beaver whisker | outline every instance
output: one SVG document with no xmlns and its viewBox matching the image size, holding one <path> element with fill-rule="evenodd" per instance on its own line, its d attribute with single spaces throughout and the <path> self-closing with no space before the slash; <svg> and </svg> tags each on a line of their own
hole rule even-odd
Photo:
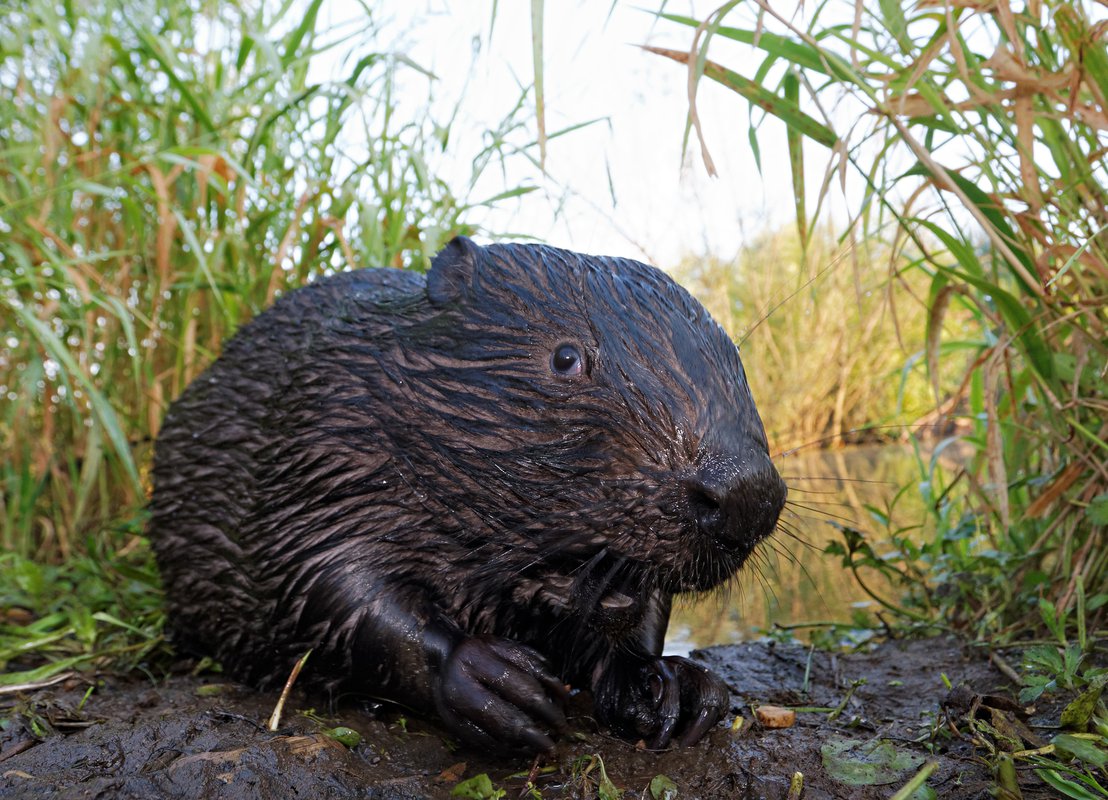
<svg viewBox="0 0 1108 800">
<path fill-rule="evenodd" d="M 776 543 L 767 543 L 765 550 L 760 547 L 757 555 L 764 560 L 765 566 L 770 567 L 770 552 L 775 557 L 783 561 L 797 565 L 800 565 L 800 560 L 786 548 L 779 547 Z"/>
<path fill-rule="evenodd" d="M 789 500 L 783 510 L 788 511 L 798 518 L 822 522 L 827 522 L 828 518 L 845 524 L 851 526 L 856 526 L 857 522 L 852 518 L 836 514 L 805 504 Z M 800 514 L 797 509 L 808 511 L 811 515 Z M 815 514 L 823 516 L 810 516 Z"/>
<path fill-rule="evenodd" d="M 841 496 L 842 492 L 838 489 L 832 489 L 820 490 L 804 488 L 795 484 L 790 483 L 789 488 L 790 493 L 801 493 L 807 495 L 816 495 Z"/>
<path fill-rule="evenodd" d="M 829 605 L 824 597 L 819 584 L 815 577 L 810 571 L 806 563 L 802 560 L 795 557 L 794 555 L 790 554 L 793 560 L 793 563 L 801 569 L 810 586 L 815 590 L 817 595 L 825 608 Z"/>
<path fill-rule="evenodd" d="M 845 508 L 857 508 L 856 504 L 843 501 L 833 501 L 805 498 L 805 503 L 809 505 L 801 507 L 816 507 L 823 506 Z"/>
<path fill-rule="evenodd" d="M 791 490 L 795 488 L 793 484 L 794 481 L 827 481 L 857 483 L 872 484 L 877 484 L 887 486 L 897 486 L 896 482 L 882 479 L 867 479 L 857 478 L 839 475 L 806 475 L 802 476 L 792 475 L 786 475 L 782 473 L 782 477 L 789 485 Z"/>
<path fill-rule="evenodd" d="M 750 570 L 756 581 L 762 584 L 764 589 L 765 581 L 765 573 L 770 567 L 767 554 L 760 547 L 750 554 L 748 561 Z"/>
<path fill-rule="evenodd" d="M 789 522 L 779 519 L 776 527 L 775 532 L 781 533 L 790 538 L 793 542 L 814 552 L 822 552 L 822 549 L 804 537 L 800 535 L 799 531 Z"/>
</svg>

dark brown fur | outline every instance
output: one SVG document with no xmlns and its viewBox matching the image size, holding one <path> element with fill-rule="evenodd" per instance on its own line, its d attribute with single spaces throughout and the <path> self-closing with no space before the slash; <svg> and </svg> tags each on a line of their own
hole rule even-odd
<svg viewBox="0 0 1108 800">
<path fill-rule="evenodd" d="M 700 305 L 660 271 L 633 261 L 591 257 L 534 245 L 477 245 L 459 238 L 437 257 L 428 277 L 390 269 L 341 273 L 289 294 L 236 334 L 218 360 L 173 404 L 157 442 L 150 533 L 164 577 L 174 638 L 187 651 L 214 655 L 233 674 L 261 686 L 283 681 L 296 658 L 312 647 L 308 675 L 325 684 L 393 699 L 440 718 L 456 734 L 472 742 L 526 749 L 549 747 L 547 732 L 560 727 L 560 681 L 593 689 L 600 719 L 629 736 L 698 738 L 723 712 L 727 693 L 716 678 L 691 662 L 659 657 L 672 594 L 714 588 L 736 572 L 758 541 L 773 531 L 784 497 L 736 348 Z M 581 374 L 558 374 L 551 353 L 568 345 L 584 359 Z"/>
</svg>

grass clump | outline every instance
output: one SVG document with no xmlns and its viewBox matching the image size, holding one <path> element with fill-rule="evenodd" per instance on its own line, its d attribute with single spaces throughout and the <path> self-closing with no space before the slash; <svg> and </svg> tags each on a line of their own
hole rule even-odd
<svg viewBox="0 0 1108 800">
<path fill-rule="evenodd" d="M 143 465 L 167 404 L 217 354 L 220 342 L 281 292 L 326 271 L 365 266 L 421 266 L 453 235 L 474 230 L 463 218 L 472 207 L 431 176 L 432 159 L 443 152 L 449 131 L 430 121 L 404 122 L 394 115 L 399 72 L 413 73 L 407 61 L 379 48 L 371 15 L 355 30 L 322 30 L 318 25 L 319 0 L 310 3 L 303 19 L 264 3 L 184 2 L 165 7 L 137 0 L 116 0 L 87 7 L 28 2 L 9 19 L 0 70 L 6 100 L 0 103 L 0 382 L 5 403 L 0 417 L 0 448 L 11 455 L 0 468 L 0 545 L 22 555 L 68 557 L 89 533 L 144 501 Z M 340 81 L 313 82 L 308 69 L 313 58 L 341 44 L 360 54 Z M 475 159 L 475 170 L 487 167 L 494 148 Z"/>
<path fill-rule="evenodd" d="M 450 124 L 438 125 L 427 110 L 432 78 L 401 54 L 390 52 L 374 11 L 336 28 L 323 25 L 320 0 L 299 4 L 189 0 L 168 4 L 123 0 L 84 4 L 32 0 L 8 11 L 0 40 L 0 450 L 0 548 L 5 553 L 0 588 L 6 604 L 33 610 L 41 630 L 92 645 L 116 619 L 156 638 L 153 611 L 107 598 L 108 591 L 130 595 L 124 569 L 152 575 L 137 513 L 145 501 L 151 447 L 168 404 L 219 352 L 220 343 L 279 294 L 324 272 L 367 266 L 421 267 L 455 234 L 475 232 L 474 210 L 528 191 L 518 186 L 475 204 L 435 178 L 436 159 L 449 158 Z M 483 151 L 464 155 L 473 164 L 472 189 L 487 167 L 520 151 L 509 144 L 522 103 L 511 108 Z M 353 55 L 338 64 L 336 80 L 317 80 L 311 64 L 340 47 Z M 81 620 L 48 600 L 51 584 L 58 596 L 73 589 L 89 611 Z M 61 656 L 61 636 L 34 651 Z M 426 91 L 424 108 L 401 118 L 397 106 L 420 108 L 418 91 Z"/>
<path fill-rule="evenodd" d="M 150 671 L 156 662 L 167 664 L 168 651 L 161 633 L 164 619 L 158 579 L 154 566 L 146 551 L 128 553 L 109 552 L 75 555 L 62 564 L 43 563 L 12 553 L 0 554 L 0 569 L 5 577 L 0 582 L 0 609 L 4 609 L 0 627 L 0 687 L 33 684 L 73 670 L 108 668 L 124 671 L 139 669 Z"/>
</svg>

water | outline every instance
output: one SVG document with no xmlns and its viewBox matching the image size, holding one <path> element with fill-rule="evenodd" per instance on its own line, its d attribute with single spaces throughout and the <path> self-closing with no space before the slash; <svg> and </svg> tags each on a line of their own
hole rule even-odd
<svg viewBox="0 0 1108 800">
<path fill-rule="evenodd" d="M 902 527 L 917 524 L 925 517 L 922 497 L 917 489 L 923 475 L 911 446 L 882 445 L 798 454 L 775 461 L 789 488 L 789 503 L 781 521 L 796 537 L 779 532 L 763 546 L 726 591 L 698 600 L 678 599 L 667 636 L 666 653 L 679 654 L 697 647 L 750 640 L 764 636 L 774 625 L 795 626 L 794 635 L 803 640 L 809 637 L 808 623 L 849 622 L 856 610 L 876 610 L 877 606 L 838 557 L 823 553 L 828 542 L 843 540 L 832 521 L 860 530 L 877 549 L 889 534 L 865 506 L 887 509 L 893 504 L 895 522 Z M 869 587 L 895 600 L 896 592 L 878 573 L 865 574 Z M 897 499 L 896 494 L 905 486 L 909 488 Z"/>
</svg>

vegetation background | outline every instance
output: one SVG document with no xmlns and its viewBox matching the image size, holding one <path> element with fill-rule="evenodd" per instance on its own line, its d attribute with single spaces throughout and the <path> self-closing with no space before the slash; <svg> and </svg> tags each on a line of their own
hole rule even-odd
<svg viewBox="0 0 1108 800">
<path fill-rule="evenodd" d="M 949 476 L 924 457 L 903 493 L 922 491 L 927 537 L 878 508 L 868 509 L 887 529 L 885 542 L 873 542 L 844 520 L 830 552 L 858 574 L 880 572 L 892 583 L 882 601 L 910 626 L 957 629 L 985 641 L 1039 637 L 1021 671 L 1028 695 L 1065 686 L 1101 691 L 1108 678 L 1088 665 L 1108 614 L 1108 73 L 1104 15 L 1093 2 L 829 2 L 795 15 L 781 3 L 729 2 L 703 20 L 661 11 L 658 24 L 688 30 L 688 50 L 652 50 L 698 81 L 719 82 L 752 108 L 749 147 L 787 126 L 796 228 L 763 232 L 733 257 L 669 264 L 740 341 L 752 337 L 743 355 L 778 447 L 903 434 L 916 421 L 945 426 L 973 451 L 964 468 Z M 545 131 L 541 0 L 532 1 L 535 83 L 472 152 L 458 152 L 450 118 L 397 114 L 397 76 L 422 70 L 377 39 L 372 5 L 358 28 L 329 29 L 320 22 L 321 0 L 297 3 L 113 0 L 87 4 L 33 0 L 5 9 L 0 34 L 0 484 L 0 683 L 27 683 L 75 666 L 153 669 L 164 648 L 157 579 L 141 529 L 151 445 L 167 405 L 219 351 L 220 342 L 282 292 L 330 270 L 385 264 L 418 269 L 454 234 L 504 234 L 478 226 L 481 208 L 511 202 L 531 187 L 505 186 L 490 197 L 476 193 L 482 176 L 513 162 L 530 165 L 538 182 L 547 140 L 573 131 Z M 313 82 L 311 59 L 355 44 L 361 54 L 339 82 Z M 443 161 L 471 163 L 473 176 L 460 187 L 435 179 Z M 710 170 L 710 149 L 735 145 L 699 138 L 695 105 L 685 131 Z M 753 48 L 763 60 L 751 76 L 728 68 L 737 48 Z M 343 148 L 352 130 L 368 144 L 363 154 Z M 866 191 L 832 196 L 850 175 Z M 849 202 L 846 221 L 829 217 L 827 207 Z M 1090 792 L 1090 771 L 1071 780 Z"/>
<path fill-rule="evenodd" d="M 816 225 L 835 185 L 846 173 L 860 175 L 868 188 L 837 238 L 855 253 L 883 250 L 885 313 L 904 306 L 895 293 L 903 289 L 923 305 L 925 336 L 912 357 L 924 361 L 936 411 L 965 420 L 976 456 L 960 477 L 971 489 L 960 523 L 947 518 L 927 559 L 934 568 L 968 554 L 975 579 L 956 591 L 988 631 L 1024 619 L 1036 609 L 1073 609 L 1086 588 L 1096 589 L 1095 608 L 1104 608 L 1108 557 L 1102 531 L 1108 519 L 1108 428 L 1106 422 L 1108 232 L 1105 99 L 1108 82 L 1104 19 L 1097 20 L 1093 4 L 1039 2 L 974 5 L 923 3 L 908 11 L 896 4 L 823 4 L 800 26 L 770 4 L 729 2 L 705 21 L 664 14 L 695 33 L 690 52 L 652 50 L 688 66 L 692 76 L 717 81 L 788 127 L 800 257 L 801 276 L 815 274 L 807 261 L 823 230 Z M 765 55 L 753 80 L 709 58 L 721 44 L 752 46 Z M 876 365 L 891 347 L 845 347 L 837 357 L 819 359 L 846 369 L 859 352 Z M 811 150 L 805 142 L 822 144 L 815 209 L 809 212 Z M 842 433 L 840 397 L 853 393 L 842 385 L 820 397 L 835 398 L 832 433 Z M 860 269 L 854 256 L 854 281 L 875 281 L 882 270 Z M 863 303 L 855 303 L 865 341 L 871 329 Z M 761 133 L 756 114 L 749 135 L 755 148 Z M 929 582 L 917 572 L 909 580 L 917 588 Z M 747 288 L 759 280 L 736 270 Z M 843 307 L 828 295 L 833 317 Z M 901 390 L 898 405 L 913 396 Z"/>
</svg>

